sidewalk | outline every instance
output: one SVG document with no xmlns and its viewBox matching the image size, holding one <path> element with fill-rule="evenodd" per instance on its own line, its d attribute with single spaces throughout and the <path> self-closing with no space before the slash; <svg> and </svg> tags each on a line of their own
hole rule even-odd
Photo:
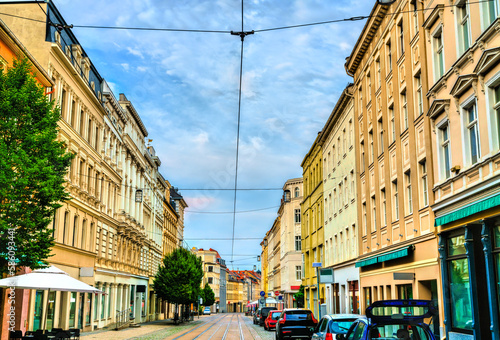
<svg viewBox="0 0 500 340">
<path fill-rule="evenodd" d="M 122 339 L 161 339 L 174 334 L 193 327 L 200 324 L 203 318 L 201 316 L 199 320 L 196 316 L 193 321 L 186 322 L 176 325 L 173 323 L 172 319 L 154 321 L 140 324 L 142 327 L 132 328 L 126 328 L 118 331 L 112 330 L 99 330 L 81 333 L 80 339 L 84 340 L 97 339 L 115 340 Z"/>
</svg>

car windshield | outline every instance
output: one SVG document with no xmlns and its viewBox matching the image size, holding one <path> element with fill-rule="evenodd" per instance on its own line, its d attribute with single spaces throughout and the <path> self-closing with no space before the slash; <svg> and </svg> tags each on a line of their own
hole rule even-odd
<svg viewBox="0 0 500 340">
<path fill-rule="evenodd" d="M 277 312 L 279 313 L 272 313 L 271 315 L 271 319 L 274 320 L 278 320 L 281 313 L 282 312 Z"/>
<path fill-rule="evenodd" d="M 407 340 L 411 339 L 418 340 L 431 340 L 431 338 L 422 326 L 418 325 L 395 324 L 393 325 L 379 325 L 375 326 L 370 329 L 370 338 L 383 340 L 390 339 L 402 339 Z"/>
<path fill-rule="evenodd" d="M 346 334 L 352 324 L 356 319 L 347 319 L 343 320 L 333 320 L 330 325 L 330 333 L 341 334 Z"/>
<path fill-rule="evenodd" d="M 292 320 L 312 320 L 312 315 L 310 312 L 304 311 L 289 311 L 287 312 L 286 313 L 286 319 L 287 321 Z"/>
</svg>

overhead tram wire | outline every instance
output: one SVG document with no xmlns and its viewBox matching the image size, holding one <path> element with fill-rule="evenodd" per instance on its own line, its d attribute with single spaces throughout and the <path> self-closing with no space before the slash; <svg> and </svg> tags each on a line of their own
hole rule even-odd
<svg viewBox="0 0 500 340">
<path fill-rule="evenodd" d="M 192 29 L 167 28 L 149 27 L 138 27 L 116 26 L 86 25 L 70 25 L 69 28 L 80 28 L 103 29 L 126 30 L 155 31 L 177 32 L 200 33 L 208 33 L 227 34 L 229 33 L 235 35 L 233 31 L 225 30 Z M 370 14 L 365 16 L 355 16 L 348 18 L 337 19 L 325 21 L 302 24 L 293 25 L 259 29 L 247 33 L 249 34 L 266 32 L 280 30 L 291 29 L 305 27 L 322 25 L 334 23 L 356 21 L 373 18 Z M 43 23 L 47 22 L 36 19 L 7 13 L 0 12 L 0 15 L 3 15 L 28 20 Z M 382 16 L 390 16 L 396 14 L 413 13 L 415 10 L 408 10 L 409 11 L 388 12 Z M 479 0 L 475 1 L 467 1 L 467 4 L 479 4 L 493 1 L 491 0 Z M 435 7 L 425 8 L 416 10 L 420 12 L 428 11 L 432 11 Z M 453 4 L 451 5 L 444 5 L 443 8 L 456 7 L 459 5 Z"/>
</svg>

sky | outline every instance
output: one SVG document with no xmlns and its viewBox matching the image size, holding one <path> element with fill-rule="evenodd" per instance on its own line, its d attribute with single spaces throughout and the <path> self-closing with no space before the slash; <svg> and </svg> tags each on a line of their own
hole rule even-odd
<svg viewBox="0 0 500 340">
<path fill-rule="evenodd" d="M 301 163 L 325 123 L 341 93 L 352 78 L 346 75 L 344 64 L 365 24 L 363 20 L 259 32 L 244 38 L 238 172 L 238 189 L 281 189 L 267 190 L 238 191 L 236 195 L 236 212 L 233 225 L 234 191 L 210 190 L 235 188 L 235 175 L 241 39 L 228 33 L 206 33 L 73 28 L 73 32 L 103 78 L 108 82 L 115 94 L 124 93 L 133 104 L 149 132 L 148 136 L 162 163 L 160 172 L 183 196 L 189 206 L 185 215 L 184 246 L 216 249 L 232 270 L 260 269 L 257 257 L 261 252 L 260 243 L 276 218 L 284 183 L 289 179 L 302 176 Z M 98 1 L 52 0 L 68 24 L 185 29 L 192 30 L 241 31 L 241 2 L 234 0 L 116 0 Z M 376 0 L 244 0 L 244 31 L 258 30 L 369 15 Z"/>
</svg>

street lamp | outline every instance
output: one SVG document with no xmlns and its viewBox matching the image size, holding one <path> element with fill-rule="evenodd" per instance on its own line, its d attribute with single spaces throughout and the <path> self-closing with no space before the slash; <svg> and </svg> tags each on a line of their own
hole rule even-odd
<svg viewBox="0 0 500 340">
<path fill-rule="evenodd" d="M 377 0 L 378 4 L 383 5 L 390 5 L 396 1 L 397 0 Z"/>
</svg>

